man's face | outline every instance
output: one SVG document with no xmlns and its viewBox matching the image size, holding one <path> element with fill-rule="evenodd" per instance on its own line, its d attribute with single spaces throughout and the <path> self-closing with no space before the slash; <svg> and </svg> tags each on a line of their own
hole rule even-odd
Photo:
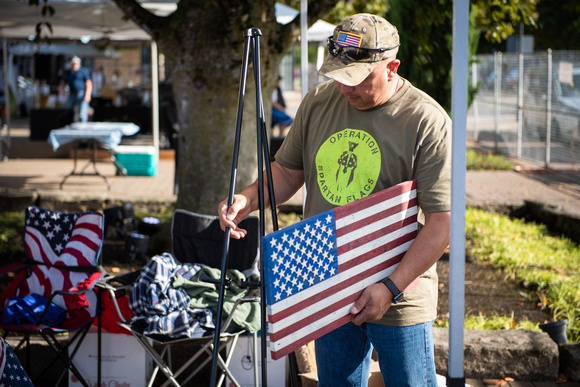
<svg viewBox="0 0 580 387">
<path fill-rule="evenodd" d="M 81 66 L 80 62 L 76 61 L 72 61 L 74 62 L 71 62 L 71 70 L 74 72 L 78 71 Z"/>
<path fill-rule="evenodd" d="M 335 82 L 340 92 L 352 106 L 359 110 L 367 110 L 385 103 L 394 93 L 395 85 L 389 81 L 396 78 L 392 76 L 396 73 L 398 65 L 398 60 L 389 61 L 381 61 L 364 81 L 360 84 L 356 86 L 347 86 L 338 82 Z"/>
</svg>

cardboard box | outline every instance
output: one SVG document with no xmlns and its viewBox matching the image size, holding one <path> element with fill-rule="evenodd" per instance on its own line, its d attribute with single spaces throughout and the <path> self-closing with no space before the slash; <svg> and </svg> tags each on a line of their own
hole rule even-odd
<svg viewBox="0 0 580 387">
<path fill-rule="evenodd" d="M 234 377 L 242 387 L 254 387 L 254 369 L 253 342 L 254 338 L 251 336 L 241 336 L 236 345 L 229 367 L 228 367 Z M 267 385 L 270 387 L 286 387 L 288 378 L 288 374 L 287 357 L 275 361 L 271 359 L 270 352 L 270 343 L 268 339 L 267 346 L 268 353 L 267 360 Z M 257 337 L 258 369 L 258 374 L 259 384 L 261 387 L 261 351 L 260 336 Z M 235 385 L 227 377 L 225 386 L 230 387 Z"/>
<path fill-rule="evenodd" d="M 152 371 L 153 364 L 143 348 L 132 335 L 108 333 L 103 332 L 101 342 L 101 386 L 146 387 Z M 97 386 L 98 366 L 98 333 L 92 327 L 73 360 L 74 363 L 90 386 Z M 73 373 L 69 371 L 69 387 L 82 386 Z"/>
<path fill-rule="evenodd" d="M 127 171 L 127 175 L 132 176 L 155 176 L 157 172 L 158 157 L 153 146 L 145 146 L 121 145 L 116 148 L 113 153 L 116 159 L 122 167 L 123 166 Z"/>
</svg>

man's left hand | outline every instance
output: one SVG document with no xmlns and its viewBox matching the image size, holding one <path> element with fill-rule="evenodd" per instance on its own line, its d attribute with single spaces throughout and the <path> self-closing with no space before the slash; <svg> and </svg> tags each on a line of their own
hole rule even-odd
<svg viewBox="0 0 580 387">
<path fill-rule="evenodd" d="M 359 325 L 367 321 L 373 321 L 381 319 L 391 305 L 392 301 L 392 294 L 383 283 L 378 283 L 367 287 L 351 308 L 350 313 L 356 316 L 353 321 L 354 325 Z"/>
</svg>

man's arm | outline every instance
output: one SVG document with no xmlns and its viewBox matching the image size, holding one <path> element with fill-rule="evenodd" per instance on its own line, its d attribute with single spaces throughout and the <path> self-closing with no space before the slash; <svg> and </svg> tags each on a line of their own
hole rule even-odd
<svg viewBox="0 0 580 387">
<path fill-rule="evenodd" d="M 449 243 L 450 217 L 450 212 L 438 212 L 434 213 L 425 213 L 425 224 L 420 232 L 395 270 L 389 277 L 400 290 L 405 289 L 418 277 L 430 268 L 441 256 Z M 383 283 L 377 283 L 368 287 L 354 304 L 350 312 L 356 316 L 353 321 L 357 326 L 366 321 L 372 321 L 380 319 L 391 306 L 393 295 Z"/>
<path fill-rule="evenodd" d="M 92 80 L 88 79 L 85 82 L 86 87 L 85 90 L 85 94 L 84 99 L 86 102 L 90 102 L 91 100 L 92 93 L 93 87 Z"/>
<path fill-rule="evenodd" d="M 238 239 L 246 236 L 246 230 L 238 228 L 237 225 L 252 212 L 259 209 L 258 179 L 254 183 L 244 189 L 240 194 L 234 195 L 234 200 L 231 206 L 227 208 L 228 199 L 221 202 L 218 209 L 221 228 L 229 227 L 231 237 Z M 274 161 L 271 165 L 272 178 L 274 189 L 276 203 L 283 203 L 292 197 L 304 183 L 304 172 L 301 170 L 294 170 L 286 168 Z M 270 207 L 268 185 L 264 171 L 264 208 Z"/>
</svg>

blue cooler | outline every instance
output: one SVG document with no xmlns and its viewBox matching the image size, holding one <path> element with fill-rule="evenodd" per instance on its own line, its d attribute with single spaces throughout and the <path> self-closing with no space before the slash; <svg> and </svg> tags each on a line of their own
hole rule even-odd
<svg viewBox="0 0 580 387">
<path fill-rule="evenodd" d="M 132 176 L 155 176 L 157 172 L 158 157 L 157 157 L 154 146 L 140 146 L 120 145 L 114 151 L 114 155 L 119 164 L 127 170 L 127 175 Z"/>
</svg>

